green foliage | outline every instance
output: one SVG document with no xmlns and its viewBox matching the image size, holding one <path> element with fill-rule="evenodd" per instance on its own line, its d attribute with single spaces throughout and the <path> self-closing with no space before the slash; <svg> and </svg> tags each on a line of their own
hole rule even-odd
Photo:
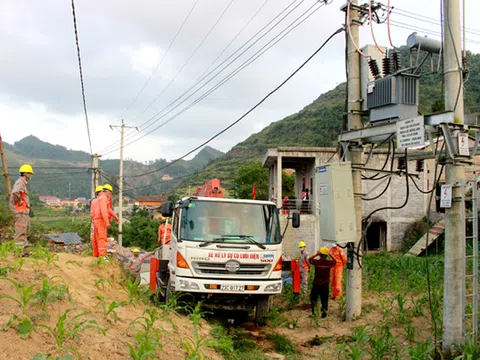
<svg viewBox="0 0 480 360">
<path fill-rule="evenodd" d="M 269 334 L 266 338 L 273 342 L 276 350 L 278 352 L 285 355 L 289 355 L 298 354 L 298 351 L 294 344 L 291 341 L 291 340 L 284 336 L 279 334 Z"/>
<path fill-rule="evenodd" d="M 218 324 L 213 326 L 210 332 L 210 336 L 216 340 L 211 346 L 227 360 L 266 360 L 270 358 L 263 354 L 262 349 L 253 341 L 248 338 L 251 335 L 241 328 L 235 328 L 231 336 L 224 327 Z"/>
<path fill-rule="evenodd" d="M 54 276 L 48 279 L 44 279 L 41 286 L 38 291 L 34 294 L 33 298 L 42 306 L 59 300 L 63 300 L 67 298 L 73 301 L 70 295 L 68 286 L 64 283 L 63 279 L 59 276 Z"/>
<path fill-rule="evenodd" d="M 148 211 L 146 215 L 144 210 L 139 210 L 135 215 L 130 218 L 130 222 L 126 223 L 123 228 L 123 246 L 127 247 L 136 246 L 144 249 L 150 251 L 157 247 L 158 229 L 160 225 L 160 221 L 153 219 L 148 216 Z"/>
<path fill-rule="evenodd" d="M 141 302 L 147 303 L 149 301 L 151 293 L 150 288 L 146 285 L 140 285 L 140 280 L 138 279 L 133 280 L 128 278 L 123 282 L 123 287 L 122 291 L 128 296 L 128 304 L 132 304 L 135 305 Z"/>
<path fill-rule="evenodd" d="M 104 317 L 106 320 L 108 316 L 108 315 L 112 314 L 115 323 L 117 322 L 118 318 L 118 316 L 116 312 L 116 309 L 127 304 L 125 301 L 112 301 L 108 306 L 105 297 L 99 294 L 96 296 L 99 301 L 96 306 L 100 305 L 103 311 Z"/>
<path fill-rule="evenodd" d="M 0 259 L 4 260 L 8 258 L 10 256 L 18 256 L 20 252 L 20 247 L 17 247 L 13 241 L 6 241 L 8 242 L 1 243 L 0 246 Z"/>
<path fill-rule="evenodd" d="M 166 330 L 156 324 L 161 318 L 158 312 L 155 308 L 147 308 L 144 312 L 143 316 L 134 320 L 130 325 L 135 327 L 136 331 L 134 337 L 136 344 L 126 343 L 129 349 L 130 357 L 135 360 L 144 360 L 154 358 L 157 352 L 162 350 L 163 344 L 161 343 L 162 337 Z"/>
<path fill-rule="evenodd" d="M 57 353 L 61 353 L 66 349 L 64 349 L 66 342 L 79 336 L 80 334 L 89 329 L 93 329 L 104 335 L 106 334 L 104 329 L 98 326 L 97 321 L 83 318 L 89 313 L 85 312 L 81 313 L 75 315 L 68 320 L 68 314 L 76 309 L 67 309 L 64 313 L 59 316 L 55 327 L 51 327 L 45 324 L 39 324 L 38 326 L 45 328 L 55 341 L 57 349 Z M 75 349 L 69 348 L 70 351 Z"/>
<path fill-rule="evenodd" d="M 0 280 L 9 281 L 15 288 L 16 293 L 18 298 L 8 295 L 0 294 L 0 299 L 5 298 L 13 301 L 19 305 L 22 310 L 23 314 L 26 315 L 31 305 L 31 302 L 34 298 L 34 293 L 35 285 L 29 285 L 25 282 L 18 282 L 12 279 L 4 277 L 1 277 Z"/>
<path fill-rule="evenodd" d="M 12 315 L 7 324 L 1 328 L 4 331 L 8 331 L 12 327 L 16 328 L 18 336 L 22 339 L 26 339 L 30 337 L 30 335 L 35 329 L 35 325 L 31 318 L 27 316 L 19 317 L 16 315 Z"/>
</svg>

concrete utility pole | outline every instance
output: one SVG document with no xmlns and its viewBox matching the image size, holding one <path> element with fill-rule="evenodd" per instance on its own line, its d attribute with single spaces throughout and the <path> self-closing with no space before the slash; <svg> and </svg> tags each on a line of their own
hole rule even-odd
<svg viewBox="0 0 480 360">
<path fill-rule="evenodd" d="M 462 242 L 462 216 L 461 189 L 456 182 L 465 179 L 465 170 L 463 165 L 453 163 L 452 159 L 448 159 L 446 166 L 446 184 L 453 184 L 453 199 L 451 209 L 446 209 L 445 244 L 444 290 L 443 325 L 443 348 L 446 350 L 462 343 L 462 322 L 463 318 L 462 299 L 462 280 L 464 276 L 462 266 L 463 247 Z M 454 111 L 454 123 L 459 124 L 464 124 L 464 109 L 463 88 L 461 32 L 460 19 L 460 0 L 444 0 L 444 62 L 445 98 L 445 110 Z M 458 131 L 453 134 L 454 138 L 458 138 Z"/>
<path fill-rule="evenodd" d="M 348 99 L 348 112 L 347 116 L 348 130 L 358 129 L 363 127 L 360 114 L 361 109 L 360 62 L 360 55 L 357 51 L 352 41 L 359 45 L 359 27 L 357 22 L 353 21 L 358 19 L 358 11 L 356 8 L 359 0 L 352 0 L 350 6 L 350 18 L 351 40 L 349 36 L 347 41 Z M 361 315 L 362 291 L 362 271 L 356 259 L 354 260 L 352 270 L 347 269 L 346 290 L 346 320 L 350 321 Z M 362 191 L 361 174 L 361 170 L 352 170 L 355 211 L 357 234 L 357 242 L 361 241 L 362 227 L 362 202 L 361 195 Z M 358 166 L 362 164 L 363 152 L 363 147 L 361 146 L 353 146 L 350 150 L 351 154 L 352 164 Z M 348 246 L 354 246 L 351 242 Z"/>
<path fill-rule="evenodd" d="M 99 178 L 99 174 L 98 161 L 101 156 L 102 155 L 95 154 L 91 155 L 92 161 L 92 175 L 91 194 L 91 199 L 95 198 L 95 189 L 98 185 Z"/>
<path fill-rule="evenodd" d="M 2 138 L 0 134 L 0 153 L 2 162 L 3 170 L 3 175 L 5 178 L 7 194 L 8 194 L 8 197 L 10 197 L 12 189 L 11 188 L 11 184 L 8 172 L 8 168 L 7 165 L 4 151 Z"/>
<path fill-rule="evenodd" d="M 121 130 L 120 158 L 119 181 L 118 188 L 119 186 L 119 209 L 120 207 L 119 215 L 118 238 L 118 242 L 121 247 L 122 245 L 122 232 L 123 210 L 123 158 L 124 136 L 124 128 L 135 128 L 138 132 L 138 128 L 133 126 L 125 126 L 123 118 L 121 126 L 110 125 L 110 129 L 116 128 L 120 128 Z"/>
</svg>

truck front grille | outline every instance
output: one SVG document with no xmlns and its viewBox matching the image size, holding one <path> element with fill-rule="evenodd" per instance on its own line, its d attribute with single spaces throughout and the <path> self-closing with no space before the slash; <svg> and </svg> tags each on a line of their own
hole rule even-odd
<svg viewBox="0 0 480 360">
<path fill-rule="evenodd" d="M 239 275 L 248 277 L 249 276 L 263 276 L 267 275 L 271 267 L 271 264 L 240 264 L 240 267 L 238 271 L 232 273 L 226 270 L 225 263 L 193 262 L 193 267 L 196 273 L 204 275 L 225 275 L 232 276 Z"/>
</svg>

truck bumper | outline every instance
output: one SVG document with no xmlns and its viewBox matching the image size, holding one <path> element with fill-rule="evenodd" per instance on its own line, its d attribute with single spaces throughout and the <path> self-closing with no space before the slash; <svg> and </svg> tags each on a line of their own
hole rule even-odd
<svg viewBox="0 0 480 360">
<path fill-rule="evenodd" d="M 175 291 L 182 291 L 192 293 L 215 294 L 227 294 L 250 295 L 272 295 L 281 293 L 282 289 L 282 282 L 281 278 L 277 279 L 270 279 L 266 281 L 213 279 L 172 276 L 171 281 Z"/>
</svg>

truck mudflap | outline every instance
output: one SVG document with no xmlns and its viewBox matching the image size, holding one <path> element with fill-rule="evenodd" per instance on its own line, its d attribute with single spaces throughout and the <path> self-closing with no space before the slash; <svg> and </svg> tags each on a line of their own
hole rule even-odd
<svg viewBox="0 0 480 360">
<path fill-rule="evenodd" d="M 174 281 L 173 285 L 176 291 L 181 291 L 193 293 L 239 295 L 247 294 L 250 295 L 272 295 L 281 293 L 282 289 L 282 282 L 281 278 L 277 279 L 270 279 L 266 281 L 244 280 L 209 279 L 201 278 L 190 278 L 177 276 L 172 280 Z"/>
</svg>

